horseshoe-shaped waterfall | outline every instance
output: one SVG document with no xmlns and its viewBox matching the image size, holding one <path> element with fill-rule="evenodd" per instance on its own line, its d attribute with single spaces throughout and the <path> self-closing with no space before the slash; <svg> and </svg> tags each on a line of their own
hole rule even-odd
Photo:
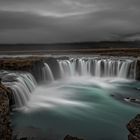
<svg viewBox="0 0 140 140">
<path fill-rule="evenodd" d="M 137 60 L 134 58 L 117 58 L 85 57 L 71 57 L 63 59 L 55 57 L 55 64 L 49 63 L 47 61 L 43 61 L 43 66 L 39 72 L 42 78 L 37 79 L 38 75 L 33 74 L 29 72 L 15 71 L 1 71 L 0 74 L 2 78 L 2 83 L 12 89 L 15 103 L 13 107 L 16 111 L 13 118 L 13 125 L 15 130 L 32 127 L 35 128 L 39 128 L 42 132 L 46 133 L 45 137 L 50 140 L 61 140 L 65 135 L 69 133 L 72 135 L 80 136 L 88 140 L 113 140 L 127 140 L 127 133 L 124 127 L 127 121 L 139 111 L 139 104 L 129 101 L 128 97 L 135 99 L 139 99 L 139 92 L 138 88 L 140 84 L 136 79 L 136 68 Z"/>
</svg>

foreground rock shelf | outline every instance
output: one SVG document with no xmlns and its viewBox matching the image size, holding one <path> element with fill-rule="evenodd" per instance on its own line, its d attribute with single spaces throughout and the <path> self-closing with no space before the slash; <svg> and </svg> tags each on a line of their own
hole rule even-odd
<svg viewBox="0 0 140 140">
<path fill-rule="evenodd" d="M 30 137 L 32 138 L 25 137 L 17 138 L 16 136 L 12 139 L 15 140 L 49 140 L 49 138 L 44 138 L 46 137 L 42 138 L 42 136 L 38 137 L 36 137 L 35 138 L 35 133 L 37 133 L 39 132 L 37 131 L 34 133 L 31 134 L 34 134 L 34 136 Z M 76 137 L 70 136 L 71 135 L 66 135 L 63 140 L 84 140 L 84 139 Z M 31 131 L 28 129 L 27 127 L 27 131 Z M 23 131 L 23 133 L 24 133 L 24 132 Z M 52 140 L 52 139 L 51 138 L 51 140 Z M 56 139 L 55 138 L 55 140 L 56 140 Z"/>
<path fill-rule="evenodd" d="M 140 114 L 137 115 L 137 116 L 128 123 L 127 128 L 128 129 L 130 133 L 128 137 L 128 140 L 140 140 Z"/>
<path fill-rule="evenodd" d="M 84 140 L 84 139 L 76 137 L 75 137 L 68 135 L 66 136 L 65 136 L 64 140 Z"/>
<path fill-rule="evenodd" d="M 10 120 L 10 99 L 9 99 L 11 95 L 9 94 L 12 94 L 10 89 L 9 89 L 5 87 L 1 84 L 0 85 L 0 140 L 11 140 L 12 138 L 12 132 Z"/>
</svg>

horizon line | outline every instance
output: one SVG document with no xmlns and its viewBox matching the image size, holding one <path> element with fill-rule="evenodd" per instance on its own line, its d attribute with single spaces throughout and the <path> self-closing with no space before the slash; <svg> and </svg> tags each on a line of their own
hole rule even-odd
<svg viewBox="0 0 140 140">
<path fill-rule="evenodd" d="M 0 45 L 50 45 L 65 44 L 78 44 L 93 43 L 130 43 L 128 42 L 133 43 L 140 43 L 140 40 L 127 41 L 123 40 L 124 41 L 121 40 L 117 40 L 119 41 L 83 41 L 79 42 L 81 41 L 69 42 L 63 42 L 49 43 L 0 43 Z"/>
</svg>

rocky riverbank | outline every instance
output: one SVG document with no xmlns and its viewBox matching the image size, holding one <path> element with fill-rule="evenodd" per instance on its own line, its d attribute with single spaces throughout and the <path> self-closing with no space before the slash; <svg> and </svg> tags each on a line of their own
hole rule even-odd
<svg viewBox="0 0 140 140">
<path fill-rule="evenodd" d="M 0 85 L 0 140 L 11 140 L 12 138 L 12 132 L 10 118 L 10 97 L 11 95 L 9 94 L 12 94 L 11 90 L 7 88 L 1 84 Z"/>
<path fill-rule="evenodd" d="M 140 140 L 140 114 L 137 115 L 137 116 L 128 123 L 127 128 L 129 131 L 130 132 L 128 136 L 128 140 Z"/>
</svg>

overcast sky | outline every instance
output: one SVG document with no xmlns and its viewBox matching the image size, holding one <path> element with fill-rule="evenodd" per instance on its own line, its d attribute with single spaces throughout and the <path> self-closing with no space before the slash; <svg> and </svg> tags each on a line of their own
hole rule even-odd
<svg viewBox="0 0 140 140">
<path fill-rule="evenodd" d="M 0 43 L 46 43 L 63 42 L 86 41 L 114 40 L 136 40 L 140 39 L 140 0 L 0 0 Z"/>
</svg>

